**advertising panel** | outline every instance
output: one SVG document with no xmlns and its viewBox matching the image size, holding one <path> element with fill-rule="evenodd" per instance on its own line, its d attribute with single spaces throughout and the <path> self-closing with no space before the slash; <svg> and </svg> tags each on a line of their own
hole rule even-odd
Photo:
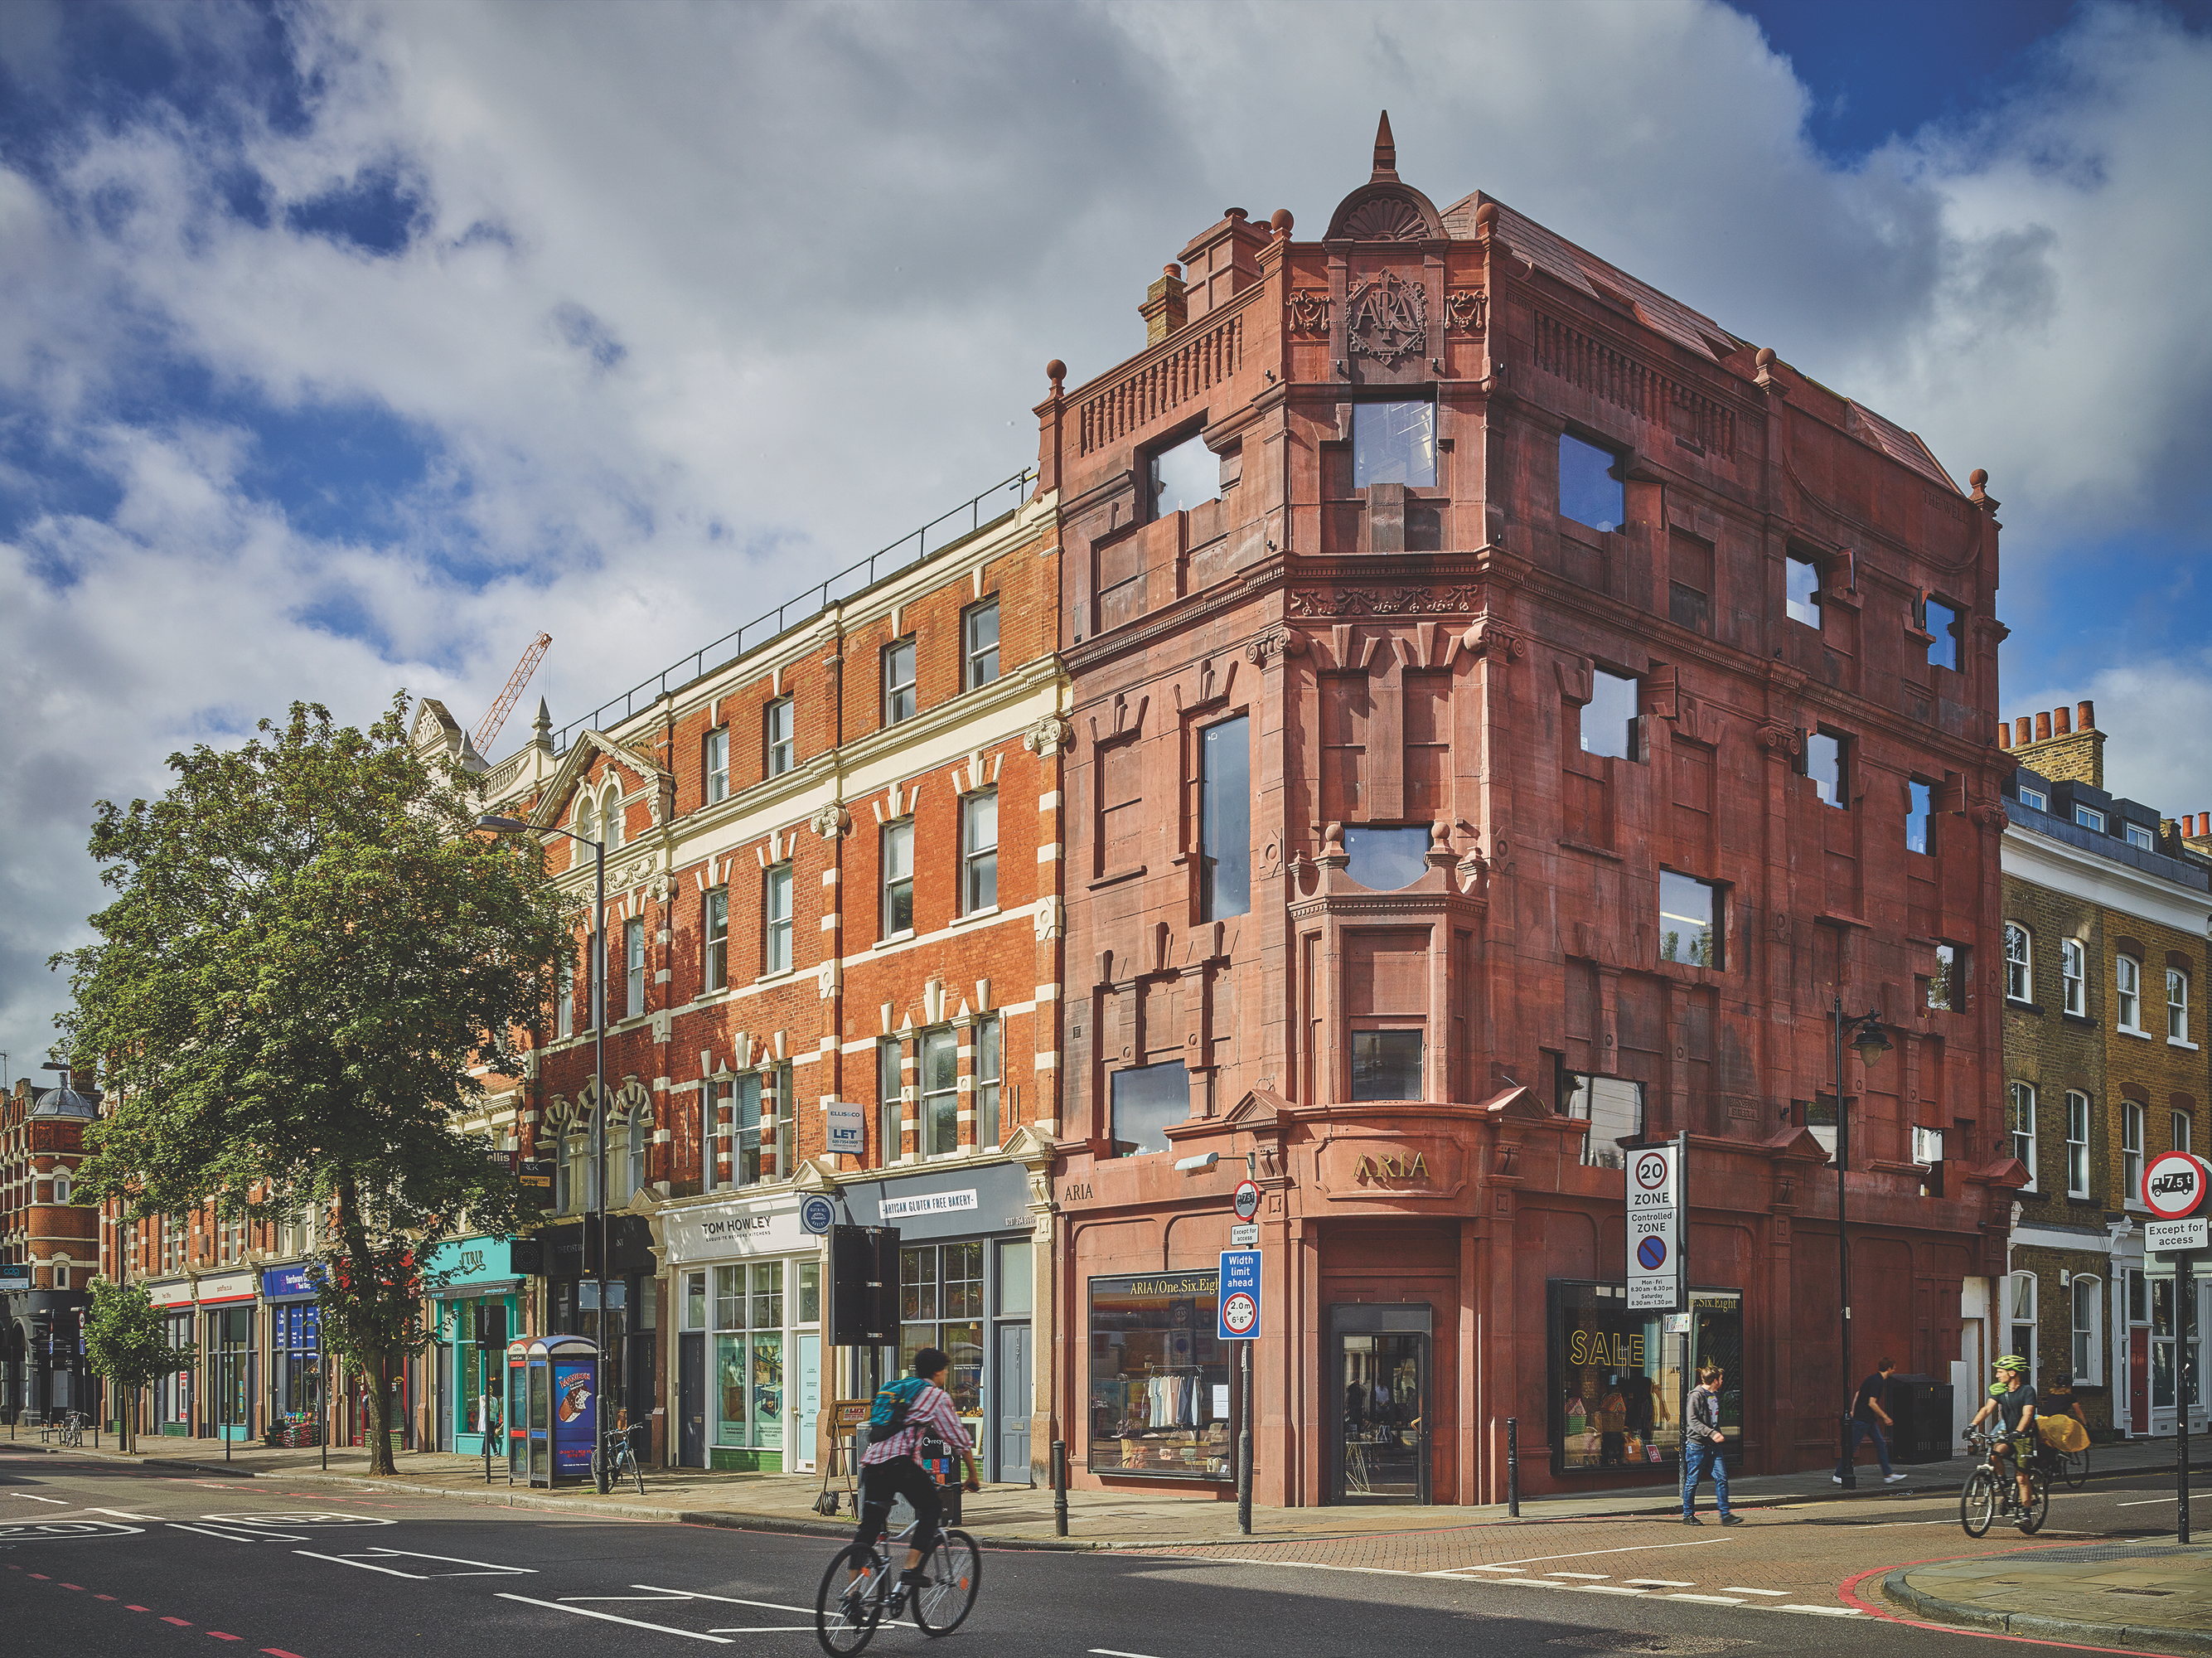
<svg viewBox="0 0 2212 1658">
<path fill-rule="evenodd" d="M 590 1478 L 592 1457 L 598 1434 L 597 1402 L 593 1384 L 594 1363 L 591 1358 L 556 1358 L 552 1364 L 553 1422 L 551 1429 L 553 1470 L 556 1478 Z"/>
</svg>

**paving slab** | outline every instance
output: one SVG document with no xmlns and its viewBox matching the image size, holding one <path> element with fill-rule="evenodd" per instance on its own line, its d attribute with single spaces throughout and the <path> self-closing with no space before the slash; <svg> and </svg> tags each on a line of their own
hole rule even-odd
<svg viewBox="0 0 2212 1658">
<path fill-rule="evenodd" d="M 2045 1545 L 1998 1556 L 1929 1563 L 1893 1570 L 1883 1577 L 1882 1592 L 1890 1601 L 1933 1622 L 2033 1637 L 2166 1654 L 2212 1655 L 2212 1545 L 2161 1540 L 2130 1541 L 2087 1545 Z"/>
</svg>

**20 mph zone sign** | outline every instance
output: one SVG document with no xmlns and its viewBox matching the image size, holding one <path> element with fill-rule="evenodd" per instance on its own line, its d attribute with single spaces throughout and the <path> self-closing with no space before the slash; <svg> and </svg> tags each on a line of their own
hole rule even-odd
<svg viewBox="0 0 2212 1658">
<path fill-rule="evenodd" d="M 1627 1183 L 1627 1304 L 1632 1310 L 1677 1311 L 1680 1306 L 1680 1152 L 1672 1146 L 1641 1149 L 1630 1154 Z"/>
</svg>

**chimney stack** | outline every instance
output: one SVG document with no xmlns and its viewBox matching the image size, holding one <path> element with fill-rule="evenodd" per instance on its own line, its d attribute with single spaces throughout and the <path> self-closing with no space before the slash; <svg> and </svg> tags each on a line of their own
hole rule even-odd
<svg viewBox="0 0 2212 1658">
<path fill-rule="evenodd" d="M 2104 788 L 2103 750 L 2106 735 L 2095 728 L 2094 702 L 2083 699 L 2071 710 L 2063 707 L 2017 717 L 2012 723 L 2012 741 L 2007 746 L 2022 765 L 2051 779 L 2084 783 L 2100 789 Z"/>
</svg>

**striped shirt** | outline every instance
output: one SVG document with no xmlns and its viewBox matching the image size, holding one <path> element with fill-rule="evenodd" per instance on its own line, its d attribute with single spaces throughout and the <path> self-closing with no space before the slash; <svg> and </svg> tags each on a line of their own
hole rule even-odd
<svg viewBox="0 0 2212 1658">
<path fill-rule="evenodd" d="M 913 1457 L 923 1436 L 933 1433 L 957 1451 L 972 1451 L 973 1444 L 946 1392 L 933 1385 L 927 1385 L 918 1394 L 909 1411 L 907 1426 L 879 1441 L 872 1439 L 860 1458 L 862 1466 L 878 1465 L 900 1457 Z"/>
</svg>

